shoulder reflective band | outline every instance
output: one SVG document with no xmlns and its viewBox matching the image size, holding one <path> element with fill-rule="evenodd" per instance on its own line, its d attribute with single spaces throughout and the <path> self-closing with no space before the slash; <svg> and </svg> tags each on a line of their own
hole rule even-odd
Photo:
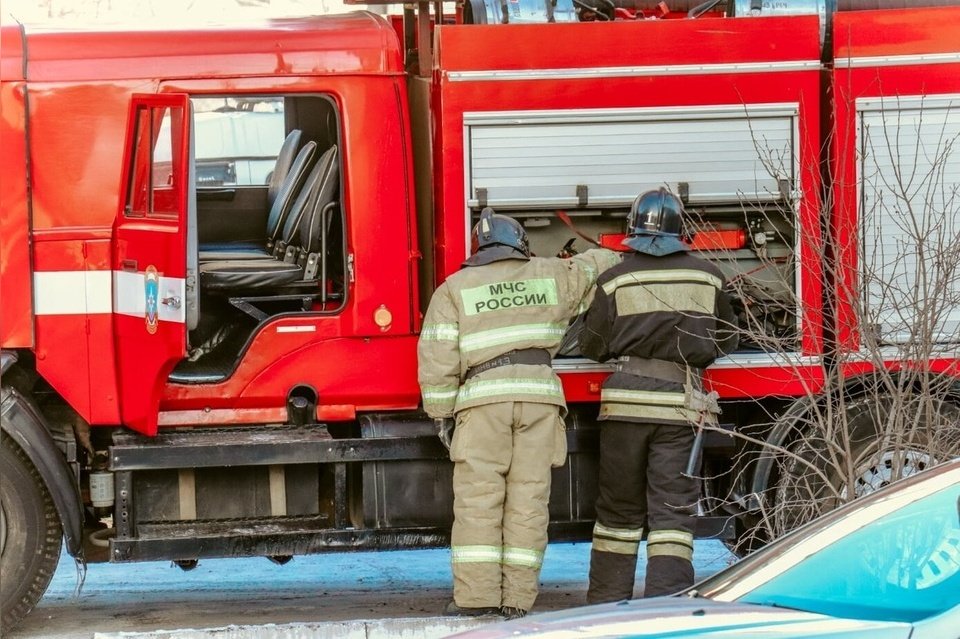
<svg viewBox="0 0 960 639">
<path fill-rule="evenodd" d="M 460 293 L 466 315 L 471 316 L 481 313 L 522 307 L 555 305 L 559 302 L 556 282 L 550 278 L 533 279 L 498 282 L 463 290 Z"/>
<path fill-rule="evenodd" d="M 671 269 L 667 270 L 635 271 L 621 275 L 603 284 L 602 287 L 606 294 L 610 295 L 621 286 L 636 284 L 691 282 L 698 282 L 708 284 L 718 289 L 722 288 L 722 280 L 709 272 L 692 269 Z"/>
</svg>

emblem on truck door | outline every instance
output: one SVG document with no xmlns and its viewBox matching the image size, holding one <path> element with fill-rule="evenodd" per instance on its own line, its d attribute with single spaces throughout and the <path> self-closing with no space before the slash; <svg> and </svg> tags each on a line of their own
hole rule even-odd
<svg viewBox="0 0 960 639">
<path fill-rule="evenodd" d="M 151 265 L 146 268 L 144 275 L 145 317 L 146 330 L 150 334 L 156 334 L 158 322 L 159 275 L 157 269 Z"/>
</svg>

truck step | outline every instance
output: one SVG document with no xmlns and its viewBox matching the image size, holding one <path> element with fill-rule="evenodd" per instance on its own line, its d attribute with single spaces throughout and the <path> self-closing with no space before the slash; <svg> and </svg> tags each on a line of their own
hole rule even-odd
<svg viewBox="0 0 960 639">
<path fill-rule="evenodd" d="M 273 518 L 234 520 L 165 522 L 161 523 L 140 522 L 137 528 L 137 537 L 131 539 L 115 538 L 111 540 L 111 562 L 162 560 L 176 558 L 183 560 L 220 557 L 298 555 L 333 551 L 393 549 L 439 547 L 449 544 L 449 529 L 422 527 L 381 530 L 345 528 L 336 530 L 324 515 L 308 517 Z"/>
<path fill-rule="evenodd" d="M 449 546 L 450 526 L 383 528 L 333 528 L 325 516 L 320 516 L 207 521 L 140 522 L 136 538 L 115 538 L 111 540 L 111 561 L 117 562 L 225 557 L 297 555 L 350 550 L 394 550 Z M 593 523 L 588 521 L 550 522 L 549 537 L 552 542 L 590 541 Z M 733 539 L 733 519 L 729 517 L 698 517 L 695 535 L 699 538 Z"/>
</svg>

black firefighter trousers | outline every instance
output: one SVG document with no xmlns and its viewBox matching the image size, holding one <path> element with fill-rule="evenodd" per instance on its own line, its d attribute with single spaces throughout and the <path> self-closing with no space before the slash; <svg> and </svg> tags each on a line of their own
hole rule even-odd
<svg viewBox="0 0 960 639">
<path fill-rule="evenodd" d="M 588 602 L 595 603 L 632 599 L 638 551 L 644 528 L 648 529 L 645 597 L 672 594 L 692 585 L 695 576 L 692 563 L 694 519 L 699 492 L 698 481 L 684 475 L 694 439 L 694 428 L 690 425 L 664 425 L 604 420 L 601 424 L 600 448 L 599 495 L 596 506 L 597 521 L 594 530 L 591 558 Z"/>
</svg>

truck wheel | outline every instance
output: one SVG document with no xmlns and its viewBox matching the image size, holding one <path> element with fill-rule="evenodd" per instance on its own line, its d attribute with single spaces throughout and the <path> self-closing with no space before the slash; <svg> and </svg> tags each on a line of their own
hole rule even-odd
<svg viewBox="0 0 960 639">
<path fill-rule="evenodd" d="M 905 406 L 889 397 L 865 397 L 851 400 L 845 410 L 845 416 L 834 429 L 815 429 L 816 433 L 800 437 L 781 454 L 780 472 L 776 483 L 768 521 L 772 521 L 771 536 L 779 536 L 845 503 L 873 492 L 895 481 L 917 473 L 960 454 L 960 407 L 942 401 L 930 417 L 911 419 L 923 413 L 919 398 Z M 889 428 L 892 410 L 905 417 L 897 427 Z"/>
<path fill-rule="evenodd" d="M 742 558 L 769 543 L 770 537 L 766 527 L 762 524 L 762 520 L 752 515 L 743 515 L 734 519 L 734 538 L 721 540 L 727 550 L 738 558 Z"/>
<path fill-rule="evenodd" d="M 10 437 L 3 433 L 0 445 L 0 466 L 2 473 L 0 484 L 0 604 L 2 612 L 2 632 L 6 633 L 18 623 L 37 603 L 48 586 L 58 563 L 62 539 L 62 531 L 60 521 L 49 493 L 30 461 Z"/>
</svg>

